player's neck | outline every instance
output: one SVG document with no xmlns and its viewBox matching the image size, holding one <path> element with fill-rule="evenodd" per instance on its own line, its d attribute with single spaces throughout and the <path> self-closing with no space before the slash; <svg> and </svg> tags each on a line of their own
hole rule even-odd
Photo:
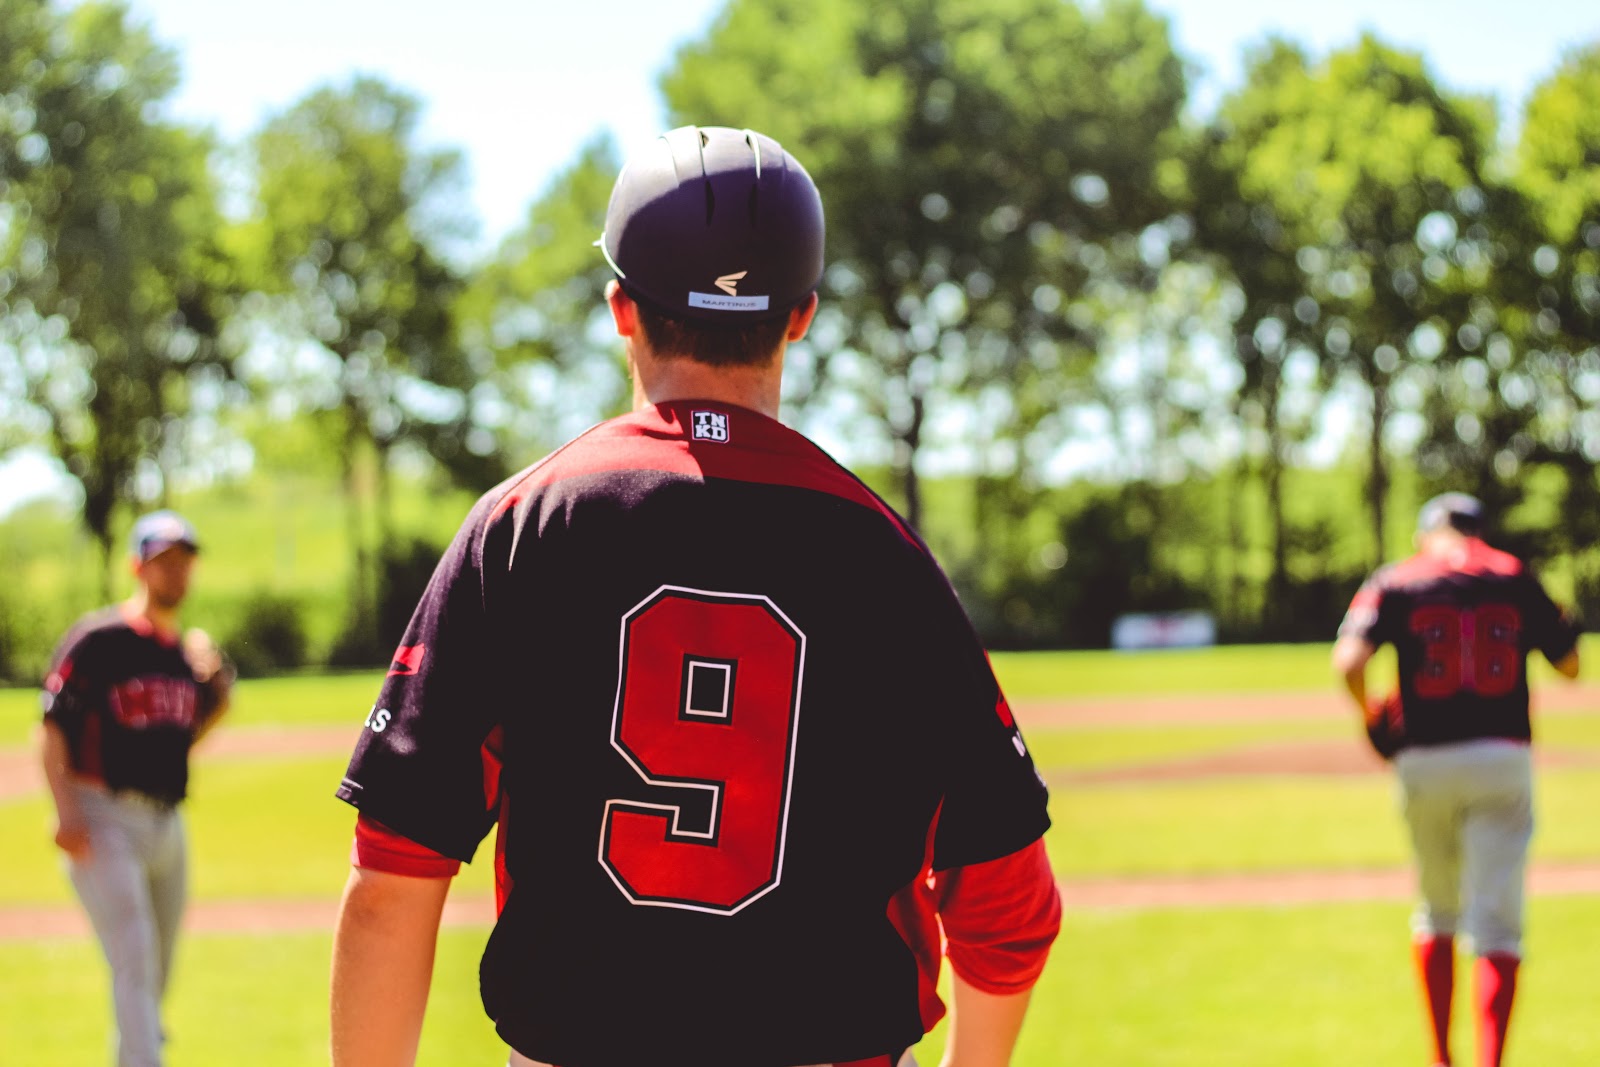
<svg viewBox="0 0 1600 1067">
<path fill-rule="evenodd" d="M 715 367 L 687 358 L 660 358 L 647 354 L 634 357 L 634 410 L 678 400 L 718 401 L 756 411 L 774 419 L 780 417 L 782 353 L 768 363 L 758 366 Z"/>
<path fill-rule="evenodd" d="M 179 628 L 179 618 L 176 606 L 164 606 L 149 596 L 148 590 L 140 587 L 122 605 L 124 613 L 131 618 L 142 619 L 159 633 L 171 635 L 177 633 Z"/>
<path fill-rule="evenodd" d="M 1449 530 L 1432 531 L 1422 538 L 1419 547 L 1420 552 L 1424 555 L 1456 566 L 1471 554 L 1478 539 Z"/>
</svg>

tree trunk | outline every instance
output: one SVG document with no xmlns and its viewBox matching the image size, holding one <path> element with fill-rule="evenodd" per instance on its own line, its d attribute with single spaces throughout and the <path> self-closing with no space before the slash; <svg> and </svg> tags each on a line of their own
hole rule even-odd
<svg viewBox="0 0 1600 1067">
<path fill-rule="evenodd" d="M 358 454 L 361 438 L 359 428 L 358 413 L 347 408 L 344 447 L 341 454 L 341 471 L 344 480 L 347 534 L 352 553 L 351 601 L 355 617 L 363 625 L 371 625 L 373 621 L 372 603 L 369 580 L 370 566 L 364 530 L 358 462 Z"/>
<path fill-rule="evenodd" d="M 392 442 L 383 442 L 375 446 L 375 461 L 376 467 L 374 479 L 375 496 L 376 546 L 380 555 L 393 544 L 393 522 L 392 485 L 389 458 L 392 447 Z"/>
<path fill-rule="evenodd" d="M 925 419 L 925 398 L 919 389 L 911 385 L 910 392 L 911 417 L 901 439 L 905 446 L 903 469 L 898 472 L 905 501 L 906 519 L 912 529 L 921 535 L 923 514 L 919 480 L 916 468 L 916 460 L 920 447 L 921 430 Z"/>
<path fill-rule="evenodd" d="M 1272 561 L 1262 618 L 1266 637 L 1281 640 L 1289 636 L 1284 632 L 1290 595 L 1289 578 L 1287 571 L 1287 523 L 1284 511 L 1283 477 L 1284 473 L 1284 441 L 1278 409 L 1279 393 L 1279 379 L 1275 364 L 1269 371 L 1263 385 L 1264 412 L 1267 446 L 1263 464 L 1263 477 L 1269 516 Z"/>
<path fill-rule="evenodd" d="M 99 570 L 101 603 L 108 604 L 112 602 L 114 595 L 114 584 L 112 576 L 115 554 L 109 530 L 96 530 L 92 533 L 100 550 L 101 564 Z"/>
<path fill-rule="evenodd" d="M 1383 451 L 1383 432 L 1386 421 L 1388 404 L 1380 378 L 1374 366 L 1370 373 L 1368 382 L 1372 396 L 1372 419 L 1369 440 L 1369 475 L 1367 488 L 1369 512 L 1375 553 L 1374 570 L 1386 560 L 1385 532 L 1386 518 L 1385 513 L 1389 482 L 1386 461 Z"/>
</svg>

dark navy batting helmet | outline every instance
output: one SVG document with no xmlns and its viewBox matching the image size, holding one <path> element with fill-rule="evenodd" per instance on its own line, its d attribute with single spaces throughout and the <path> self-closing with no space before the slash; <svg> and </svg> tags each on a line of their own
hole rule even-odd
<svg viewBox="0 0 1600 1067">
<path fill-rule="evenodd" d="M 1482 532 L 1484 517 L 1484 505 L 1475 497 L 1459 492 L 1450 492 L 1436 496 L 1425 503 L 1420 510 L 1418 521 L 1418 533 L 1426 533 L 1442 528 L 1449 527 L 1467 535 L 1476 536 Z"/>
<path fill-rule="evenodd" d="M 819 192 L 803 167 L 773 139 L 750 130 L 688 126 L 669 131 L 627 161 L 614 186 L 599 246 L 629 296 L 672 318 L 739 326 L 785 314 L 819 286 L 823 268 L 824 221 Z"/>
</svg>

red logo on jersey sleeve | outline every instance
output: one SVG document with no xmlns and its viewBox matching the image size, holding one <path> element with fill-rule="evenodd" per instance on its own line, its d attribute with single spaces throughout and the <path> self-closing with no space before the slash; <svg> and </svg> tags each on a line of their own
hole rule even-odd
<svg viewBox="0 0 1600 1067">
<path fill-rule="evenodd" d="M 394 660 L 388 672 L 388 676 L 410 676 L 418 673 L 422 664 L 426 650 L 425 644 L 419 644 L 412 646 L 400 646 L 395 655 Z"/>
</svg>

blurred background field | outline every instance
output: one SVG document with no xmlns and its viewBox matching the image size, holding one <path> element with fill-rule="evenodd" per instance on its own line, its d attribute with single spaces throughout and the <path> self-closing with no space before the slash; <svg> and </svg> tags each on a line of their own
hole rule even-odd
<svg viewBox="0 0 1600 1067">
<path fill-rule="evenodd" d="M 996 670 L 1017 698 L 1035 757 L 1052 786 L 1051 856 L 1066 889 L 1121 879 L 1177 880 L 1207 875 L 1341 874 L 1402 869 L 1408 857 L 1387 774 L 1238 773 L 1154 778 L 1130 773 L 1206 755 L 1312 744 L 1343 752 L 1360 745 L 1352 715 L 1305 710 L 1328 706 L 1327 645 L 1134 654 L 1108 652 L 996 654 Z M 1423 1055 L 1406 948 L 1408 903 L 1400 899 L 1270 905 L 1197 899 L 1163 906 L 1073 906 L 1036 998 L 1017 1067 L 1096 1061 L 1141 1067 L 1217 1064 L 1405 1067 Z M 189 817 L 194 855 L 194 905 L 320 906 L 328 916 L 344 880 L 352 815 L 331 793 L 381 676 L 362 672 L 242 682 L 237 713 L 199 753 Z M 184 940 L 171 1010 L 174 1067 L 220 1062 L 271 1065 L 317 1061 L 324 1047 L 328 929 L 193 932 Z M 87 936 L 0 940 L 0 1023 L 8 1067 L 93 1062 L 106 1039 L 104 968 Z M 1600 896 L 1535 897 L 1530 912 L 1529 966 L 1513 1032 L 1512 1063 L 1584 1062 L 1600 1054 L 1600 1034 L 1590 1025 L 1589 943 L 1600 934 Z M 1541 749 L 1566 758 L 1540 772 L 1536 861 L 1600 865 L 1600 840 L 1590 816 L 1600 802 L 1600 692 L 1580 687 L 1540 721 Z M 487 928 L 465 925 L 444 932 L 421 1064 L 495 1063 L 500 1047 L 477 1004 L 475 965 Z M 49 804 L 39 792 L 0 801 L 0 853 L 13 858 L 0 882 L 0 909 L 75 907 L 48 839 Z M 1230 694 L 1281 705 L 1284 717 L 1225 722 Z M 468 866 L 452 893 L 482 901 L 491 890 L 488 864 Z M 33 718 L 31 692 L 0 690 L 0 723 Z M 1115 712 L 1154 701 L 1184 721 L 1115 721 Z M 285 751 L 280 739 L 310 729 L 326 751 Z M 0 758 L 20 755 L 24 731 L 7 728 Z M 1178 691 L 1166 675 L 1181 668 L 1196 682 Z M 919 1050 L 925 1064 L 937 1059 L 938 1031 Z M 1251 694 L 1251 678 L 1286 682 Z"/>
</svg>

